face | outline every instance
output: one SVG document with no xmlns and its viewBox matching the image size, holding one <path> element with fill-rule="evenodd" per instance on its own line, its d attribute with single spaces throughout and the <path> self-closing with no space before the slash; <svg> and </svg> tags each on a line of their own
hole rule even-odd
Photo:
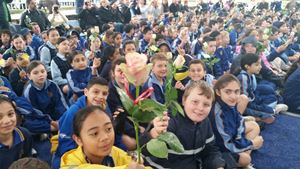
<svg viewBox="0 0 300 169">
<path fill-rule="evenodd" d="M 70 51 L 70 47 L 69 42 L 68 40 L 64 40 L 64 41 L 58 44 L 57 46 L 58 52 L 62 54 L 66 54 Z"/>
<path fill-rule="evenodd" d="M 121 46 L 122 42 L 122 36 L 119 34 L 115 37 L 114 42 L 117 46 Z"/>
<path fill-rule="evenodd" d="M 228 105 L 233 107 L 234 106 L 237 104 L 240 93 L 240 85 L 235 81 L 231 81 L 233 82 L 230 82 L 223 88 L 219 90 L 216 90 L 216 94 L 220 97 L 222 101 Z"/>
<path fill-rule="evenodd" d="M 36 9 L 36 0 L 31 0 L 29 4 L 28 3 L 28 8 L 32 10 Z"/>
<path fill-rule="evenodd" d="M 224 47 L 228 45 L 230 41 L 229 35 L 227 34 L 226 36 L 225 34 L 222 38 L 222 42 L 224 46 Z"/>
<path fill-rule="evenodd" d="M 113 37 L 114 36 L 108 36 L 106 39 L 106 40 L 109 44 L 113 44 L 113 40 L 114 42 Z"/>
<path fill-rule="evenodd" d="M 120 67 L 120 65 L 116 65 L 115 69 L 113 73 L 115 81 L 119 84 L 120 84 L 124 85 L 126 81 L 125 75 L 124 74 Z"/>
<path fill-rule="evenodd" d="M 30 32 L 29 34 L 27 34 L 25 38 L 26 38 L 26 44 L 29 45 L 32 43 L 32 36 Z"/>
<path fill-rule="evenodd" d="M 71 67 L 72 65 L 73 69 L 78 70 L 82 70 L 86 69 L 87 65 L 87 60 L 85 56 L 81 54 L 77 54 L 74 58 L 71 64 Z"/>
<path fill-rule="evenodd" d="M 93 112 L 85 119 L 82 125 L 82 126 L 79 137 L 75 136 L 75 140 L 78 145 L 83 147 L 83 150 L 88 159 L 93 161 L 94 160 L 96 161 L 103 158 L 111 153 L 111 149 L 114 143 L 114 138 L 115 136 L 112 123 L 109 117 L 103 112 Z"/>
<path fill-rule="evenodd" d="M 208 115 L 211 109 L 212 105 L 212 99 L 207 98 L 206 96 L 202 95 L 202 91 L 199 90 L 199 89 L 193 88 L 195 89 L 192 89 L 189 95 L 185 98 L 183 98 L 183 104 L 185 112 L 189 119 L 190 119 L 195 123 L 197 123 L 203 121 Z"/>
<path fill-rule="evenodd" d="M 170 52 L 169 48 L 165 45 L 161 45 L 163 46 L 160 46 L 159 50 L 160 49 L 159 51 L 165 53 Z"/>
<path fill-rule="evenodd" d="M 127 44 L 125 47 L 124 52 L 125 54 L 129 53 L 137 51 L 136 50 L 135 45 L 133 44 Z"/>
<path fill-rule="evenodd" d="M 101 43 L 100 39 L 98 37 L 96 38 L 94 39 L 96 40 L 92 41 L 91 45 L 94 47 L 91 47 L 95 49 L 94 50 L 100 49 Z"/>
<path fill-rule="evenodd" d="M 246 65 L 247 72 L 251 74 L 259 74 L 260 71 L 262 67 L 261 64 L 261 59 L 258 60 L 258 61 L 254 63 L 249 66 L 250 65 Z"/>
<path fill-rule="evenodd" d="M 29 74 L 29 79 L 33 81 L 33 83 L 37 85 L 38 86 L 43 86 L 47 78 L 47 72 L 44 66 L 40 64 L 41 65 L 39 65 L 33 69 L 32 70 Z"/>
<path fill-rule="evenodd" d="M 42 35 L 43 42 L 45 43 L 49 40 L 47 35 L 48 34 L 44 33 Z"/>
<path fill-rule="evenodd" d="M 32 31 L 36 34 L 40 34 L 41 32 L 39 25 L 35 24 L 37 25 L 32 25 Z"/>
<path fill-rule="evenodd" d="M 220 46 L 222 43 L 222 36 L 220 35 L 216 37 L 216 46 Z"/>
<path fill-rule="evenodd" d="M 20 37 L 17 38 L 13 40 L 13 45 L 16 49 L 17 50 L 23 50 L 25 46 L 25 44 L 24 40 Z"/>
<path fill-rule="evenodd" d="M 284 24 L 279 28 L 280 32 L 284 33 L 288 33 L 289 31 L 289 29 L 286 24 Z"/>
<path fill-rule="evenodd" d="M 144 36 L 144 38 L 146 41 L 150 41 L 152 37 L 152 31 L 148 31 Z"/>
<path fill-rule="evenodd" d="M 29 64 L 30 61 L 29 58 L 21 57 L 17 57 L 16 60 L 17 65 L 18 65 L 23 68 L 26 68 Z"/>
<path fill-rule="evenodd" d="M 1 40 L 3 44 L 8 44 L 10 40 L 10 38 L 9 34 L 3 33 L 1 35 Z"/>
<path fill-rule="evenodd" d="M 194 81 L 199 81 L 203 79 L 205 74 L 205 71 L 202 65 L 200 64 L 191 64 L 189 70 L 189 77 Z"/>
<path fill-rule="evenodd" d="M 120 51 L 117 49 L 116 48 L 113 54 L 112 59 L 113 60 L 115 60 L 121 57 L 120 55 Z"/>
<path fill-rule="evenodd" d="M 156 77 L 161 79 L 165 77 L 166 77 L 167 73 L 167 66 L 168 62 L 167 61 L 157 60 L 153 65 L 152 71 L 155 75 Z"/>
<path fill-rule="evenodd" d="M 207 54 L 214 54 L 214 53 L 216 49 L 216 41 L 211 41 L 207 43 L 208 45 L 209 46 L 205 49 L 204 49 Z"/>
<path fill-rule="evenodd" d="M 96 84 L 94 85 L 88 89 L 86 88 L 84 89 L 84 93 L 87 98 L 88 105 L 91 105 L 100 106 L 104 108 L 105 108 L 107 96 L 108 96 L 108 86 L 106 86 L 102 85 Z"/>
<path fill-rule="evenodd" d="M 245 44 L 244 48 L 245 48 L 246 53 L 250 53 L 255 54 L 256 52 L 256 48 L 253 44 L 247 43 L 249 44 Z"/>
<path fill-rule="evenodd" d="M 0 103 L 0 108 L 1 106 L 0 113 L 0 135 L 7 135 L 12 133 L 14 128 L 15 128 L 17 120 L 15 111 L 11 104 L 7 102 L 4 102 Z"/>
<path fill-rule="evenodd" d="M 48 38 L 51 43 L 51 44 L 55 45 L 57 43 L 59 36 L 60 38 L 58 31 L 54 30 L 50 32 L 49 31 L 49 35 Z"/>
</svg>

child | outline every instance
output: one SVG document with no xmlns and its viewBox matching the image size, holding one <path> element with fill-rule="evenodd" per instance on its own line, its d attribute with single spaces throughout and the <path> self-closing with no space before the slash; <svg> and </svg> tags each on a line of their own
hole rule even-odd
<svg viewBox="0 0 300 169">
<path fill-rule="evenodd" d="M 277 113 L 282 110 L 276 108 L 274 111 L 273 107 L 275 109 L 274 102 L 276 106 L 276 102 L 277 104 L 276 96 L 272 94 L 272 91 L 268 92 L 267 88 L 263 89 L 260 90 L 262 94 L 258 95 L 260 91 L 256 90 L 257 88 L 257 84 L 255 74 L 259 74 L 260 71 L 262 66 L 261 65 L 261 60 L 258 55 L 247 53 L 249 54 L 242 55 L 241 58 L 241 68 L 242 70 L 238 76 L 239 81 L 240 79 L 241 85 L 241 92 L 247 96 L 248 96 L 250 103 L 249 101 L 248 107 L 246 111 L 246 113 L 253 116 L 259 120 L 261 120 L 266 123 L 272 123 L 274 120 L 273 114 L 276 112 Z"/>
<path fill-rule="evenodd" d="M 52 59 L 50 67 L 51 69 L 51 75 L 53 80 L 60 88 L 64 94 L 67 94 L 69 90 L 68 84 L 66 76 L 67 73 L 71 67 L 69 63 L 67 61 L 66 56 L 69 52 L 70 48 L 69 45 L 69 41 L 64 37 L 60 37 L 57 42 L 57 47 L 58 51 L 57 56 Z"/>
<path fill-rule="evenodd" d="M 19 96 L 21 96 L 23 92 L 24 87 L 28 80 L 29 80 L 26 74 L 26 69 L 30 62 L 30 61 L 29 57 L 27 53 L 18 53 L 16 57 L 16 67 L 10 72 L 9 76 L 9 80 L 15 93 Z"/>
<path fill-rule="evenodd" d="M 210 120 L 212 124 L 213 130 L 216 137 L 216 142 L 218 146 L 223 154 L 227 164 L 227 168 L 244 167 L 251 165 L 251 158 L 250 154 L 252 149 L 258 149 L 262 146 L 263 142 L 262 136 L 259 136 L 260 131 L 259 127 L 255 121 L 245 121 L 241 114 L 238 110 L 237 106 L 240 101 L 240 83 L 238 79 L 232 75 L 228 74 L 220 77 L 216 83 L 214 87 L 215 92 L 216 96 L 216 101 L 212 110 L 210 114 Z M 231 161 L 229 159 L 235 159 Z"/>
<path fill-rule="evenodd" d="M 108 59 L 107 60 L 103 66 L 102 70 L 101 71 L 100 76 L 107 80 L 107 81 L 111 81 L 111 77 L 110 77 L 112 62 L 121 57 L 120 56 L 119 50 L 113 46 L 109 46 L 105 48 L 103 54 L 104 57 Z"/>
<path fill-rule="evenodd" d="M 105 32 L 105 36 L 103 38 L 103 42 L 102 43 L 103 49 L 104 49 L 109 46 L 113 46 L 114 45 L 113 41 L 114 43 L 113 35 L 114 37 L 114 32 L 110 30 L 108 30 Z"/>
<path fill-rule="evenodd" d="M 99 37 L 98 36 L 90 35 L 89 39 L 88 40 L 88 50 L 86 50 L 85 55 L 88 59 L 88 65 L 90 65 L 90 67 L 93 63 L 94 58 L 102 58 L 102 61 L 101 59 L 102 64 L 101 64 L 103 67 L 105 59 L 103 59 L 103 54 L 101 50 L 101 41 Z M 98 69 L 98 72 L 101 72 L 101 65 Z"/>
<path fill-rule="evenodd" d="M 133 40 L 128 40 L 124 42 L 123 47 L 124 53 L 123 51 L 124 55 L 124 56 L 129 53 L 132 52 L 136 52 L 136 48 L 135 43 Z"/>
<path fill-rule="evenodd" d="M 60 37 L 58 31 L 54 28 L 50 28 L 49 30 L 48 28 L 47 35 L 48 41 L 43 45 L 40 47 L 39 52 L 40 59 L 41 61 L 46 67 L 48 75 L 48 79 L 52 79 L 51 76 L 50 64 L 52 60 L 57 54 L 57 52 L 56 45 L 59 38 Z"/>
<path fill-rule="evenodd" d="M 153 64 L 152 71 L 149 78 L 143 87 L 147 89 L 147 88 L 152 87 L 154 88 L 154 92 L 151 95 L 151 99 L 155 100 L 160 103 L 164 104 L 165 100 L 164 96 L 165 90 L 165 80 L 167 73 L 167 69 L 168 59 L 163 54 L 157 53 L 151 59 L 151 63 Z"/>
<path fill-rule="evenodd" d="M 152 37 L 152 32 L 151 28 L 147 27 L 145 27 L 143 31 L 143 37 L 139 42 L 139 53 L 144 53 L 144 54 L 146 53 L 148 48 L 151 44 L 150 45 L 150 41 Z"/>
<path fill-rule="evenodd" d="M 0 115 L 0 164 L 1 168 L 6 169 L 15 161 L 21 158 L 26 157 L 30 157 L 32 152 L 32 141 L 30 133 L 24 128 L 20 127 L 16 127 L 17 123 L 17 119 L 16 110 L 15 104 L 7 97 L 0 95 L 0 108 L 1 106 Z"/>
<path fill-rule="evenodd" d="M 73 137 L 78 146 L 78 148 L 72 150 L 67 152 L 62 156 L 60 168 L 65 169 L 72 167 L 73 168 L 109 168 L 132 169 L 141 169 L 146 168 L 141 164 L 139 164 L 131 159 L 125 152 L 118 148 L 113 146 L 115 136 L 112 122 L 110 116 L 101 108 L 97 106 L 89 106 L 77 112 L 73 120 Z"/>
<path fill-rule="evenodd" d="M 157 168 L 164 168 L 181 169 L 185 168 L 192 169 L 201 168 L 222 169 L 225 165 L 225 161 L 221 158 L 221 154 L 218 149 L 214 144 L 214 137 L 213 132 L 211 128 L 209 120 L 207 117 L 211 109 L 214 98 L 214 94 L 212 89 L 204 82 L 193 82 L 187 87 L 183 96 L 183 102 L 185 114 L 185 117 L 179 114 L 176 116 L 171 118 L 169 122 L 168 131 L 173 132 L 178 138 L 183 146 L 185 151 L 182 153 L 175 153 L 169 150 L 168 159 L 161 159 L 153 157 L 145 157 L 146 161 L 151 165 Z"/>
<path fill-rule="evenodd" d="M 119 50 L 121 55 L 123 55 L 122 48 L 122 34 L 119 32 L 115 32 L 113 38 L 114 42 L 114 46 Z"/>
<path fill-rule="evenodd" d="M 61 156 L 66 152 L 77 147 L 77 146 L 73 139 L 72 138 L 73 131 L 72 126 L 73 119 L 78 110 L 79 110 L 89 105 L 93 105 L 103 107 L 103 109 L 107 108 L 109 110 L 107 106 L 106 105 L 106 99 L 108 95 L 108 85 L 106 80 L 102 78 L 98 77 L 96 78 L 92 78 L 84 90 L 84 95 L 77 100 L 63 115 L 59 120 L 59 142 L 55 155 L 52 165 L 54 169 L 59 168 Z"/>
<path fill-rule="evenodd" d="M 100 59 L 98 58 L 94 58 L 93 64 L 92 68 L 87 65 L 87 60 L 83 53 L 79 51 L 73 51 L 68 58 L 69 63 L 72 67 L 74 69 L 70 69 L 67 73 L 66 77 L 67 77 L 69 88 L 70 86 L 71 93 L 73 93 L 73 100 L 75 101 L 84 94 L 84 89 L 92 78 L 97 76 L 97 69 L 100 65 Z"/>
<path fill-rule="evenodd" d="M 8 49 L 11 47 L 11 40 L 12 36 L 10 31 L 8 30 L 2 30 L 0 34 L 0 54 L 2 54 Z"/>
</svg>

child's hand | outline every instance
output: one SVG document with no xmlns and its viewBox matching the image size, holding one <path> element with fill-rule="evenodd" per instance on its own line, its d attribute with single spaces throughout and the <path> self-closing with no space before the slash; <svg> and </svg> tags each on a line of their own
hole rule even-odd
<svg viewBox="0 0 300 169">
<path fill-rule="evenodd" d="M 177 81 L 175 85 L 175 87 L 176 89 L 185 90 L 185 86 L 180 82 L 182 81 Z"/>
<path fill-rule="evenodd" d="M 0 91 L 9 91 L 10 89 L 9 88 L 4 86 L 0 86 Z"/>
<path fill-rule="evenodd" d="M 93 67 L 93 69 L 97 69 L 101 64 L 101 59 L 99 58 L 94 58 L 93 63 L 92 69 Z"/>
<path fill-rule="evenodd" d="M 261 146 L 262 148 L 263 142 L 264 141 L 262 136 L 258 136 L 256 137 L 252 140 L 254 150 L 255 149 L 256 150 L 260 148 Z"/>
<path fill-rule="evenodd" d="M 59 127 L 58 122 L 56 121 L 51 121 L 51 131 L 58 131 Z"/>
<path fill-rule="evenodd" d="M 95 53 L 92 51 L 90 51 L 88 58 L 89 60 L 93 60 L 95 56 Z"/>
<path fill-rule="evenodd" d="M 151 129 L 150 134 L 152 138 L 155 138 L 159 136 L 159 134 L 160 134 L 167 131 L 168 124 L 170 117 L 169 119 L 168 114 L 169 113 L 165 112 L 163 113 L 163 117 L 158 117 L 154 118 L 153 122 L 154 128 Z"/>
<path fill-rule="evenodd" d="M 117 108 L 117 109 L 113 114 L 113 118 L 115 119 L 119 114 L 124 112 L 124 109 L 122 108 Z"/>
<path fill-rule="evenodd" d="M 146 167 L 142 164 L 140 164 L 136 162 L 131 162 L 127 167 L 127 169 L 143 169 Z"/>
<path fill-rule="evenodd" d="M 19 72 L 19 75 L 20 79 L 24 79 L 26 76 L 26 72 L 23 70 Z"/>
<path fill-rule="evenodd" d="M 185 56 L 185 50 L 183 48 L 179 46 L 177 49 L 177 50 L 179 54 L 180 55 Z"/>
</svg>

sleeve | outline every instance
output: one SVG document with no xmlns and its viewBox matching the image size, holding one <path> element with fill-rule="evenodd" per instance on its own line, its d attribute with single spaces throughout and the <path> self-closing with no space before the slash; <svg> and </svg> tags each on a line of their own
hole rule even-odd
<svg viewBox="0 0 300 169">
<path fill-rule="evenodd" d="M 46 47 L 42 47 L 40 51 L 40 56 L 41 62 L 45 65 L 47 72 L 50 72 L 50 67 L 51 57 L 50 50 Z"/>
<path fill-rule="evenodd" d="M 244 94 L 249 97 L 249 93 L 247 92 L 248 86 L 248 82 L 247 84 L 248 79 L 247 76 L 243 75 L 244 74 L 240 74 L 239 73 L 238 78 L 241 84 L 241 93 Z"/>
<path fill-rule="evenodd" d="M 63 94 L 59 88 L 56 84 L 52 84 L 55 85 L 55 90 L 56 100 L 55 109 L 56 113 L 60 115 L 59 118 L 69 107 L 65 99 Z"/>
<path fill-rule="evenodd" d="M 3 76 L 0 76 L 0 77 L 4 82 L 4 86 L 7 87 L 11 90 L 13 90 L 9 80 Z"/>
<path fill-rule="evenodd" d="M 201 154 L 203 165 L 204 168 L 217 169 L 215 168 L 223 167 L 225 166 L 225 162 L 222 158 L 222 155 L 218 148 L 215 144 L 215 138 L 211 127 L 208 119 L 206 119 L 205 122 L 207 131 L 205 131 L 206 135 L 205 147 Z"/>
<path fill-rule="evenodd" d="M 224 73 L 224 72 L 222 68 L 222 64 L 221 55 L 219 55 L 215 57 L 220 59 L 219 60 L 219 61 L 213 65 L 213 72 L 214 70 L 213 74 L 216 78 L 217 80 L 218 78 L 218 77 L 222 76 Z"/>
<path fill-rule="evenodd" d="M 237 122 L 239 124 L 237 129 L 231 128 L 227 121 L 223 118 L 222 119 L 222 115 L 221 111 L 215 113 L 215 119 L 216 127 L 218 132 L 221 136 L 224 142 L 224 146 L 229 150 L 232 152 L 237 153 L 243 152 L 248 150 L 251 149 L 252 145 L 252 143 L 250 140 L 246 139 L 245 134 L 244 120 L 242 118 L 232 119 L 230 120 L 236 120 L 236 124 Z M 237 130 L 237 133 L 235 137 L 233 130 Z"/>
<path fill-rule="evenodd" d="M 76 81 L 76 78 L 73 78 L 72 74 L 73 70 L 69 70 L 67 74 L 66 75 L 67 80 L 70 87 L 74 93 L 78 93 L 83 91 L 83 90 L 86 86 L 88 84 L 82 83 L 80 83 Z"/>
<path fill-rule="evenodd" d="M 26 82 L 26 81 L 21 80 L 19 76 L 18 71 L 14 70 L 9 74 L 9 80 L 11 83 L 13 89 L 15 93 L 19 96 L 21 96 L 23 91 L 24 86 Z"/>
<path fill-rule="evenodd" d="M 63 79 L 62 76 L 61 72 L 58 66 L 57 65 L 54 61 L 55 60 L 52 60 L 50 65 L 51 75 L 53 80 L 56 84 L 60 86 L 60 85 L 64 85 L 68 83 L 67 80 L 68 79 Z"/>
</svg>

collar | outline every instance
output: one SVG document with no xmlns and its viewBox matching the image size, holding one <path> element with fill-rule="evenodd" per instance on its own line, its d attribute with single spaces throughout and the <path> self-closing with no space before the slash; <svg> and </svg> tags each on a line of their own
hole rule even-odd
<svg viewBox="0 0 300 169">
<path fill-rule="evenodd" d="M 48 88 L 50 85 L 50 81 L 47 79 L 45 82 L 43 87 L 41 88 L 40 89 L 37 85 L 36 86 L 32 80 L 30 80 L 30 83 L 36 90 L 41 91 L 44 89 Z"/>
<path fill-rule="evenodd" d="M 64 61 L 66 61 L 66 57 L 63 55 L 59 53 L 57 53 L 57 56 Z"/>
<path fill-rule="evenodd" d="M 13 131 L 13 142 L 12 147 L 13 147 L 18 144 L 24 141 L 25 139 L 25 138 L 21 130 L 17 128 L 16 127 Z M 0 143 L 0 149 L 3 148 L 7 148 L 9 147 Z"/>
<path fill-rule="evenodd" d="M 55 45 L 54 45 L 49 41 L 46 42 L 46 43 L 50 48 L 55 49 L 56 49 Z"/>
</svg>

